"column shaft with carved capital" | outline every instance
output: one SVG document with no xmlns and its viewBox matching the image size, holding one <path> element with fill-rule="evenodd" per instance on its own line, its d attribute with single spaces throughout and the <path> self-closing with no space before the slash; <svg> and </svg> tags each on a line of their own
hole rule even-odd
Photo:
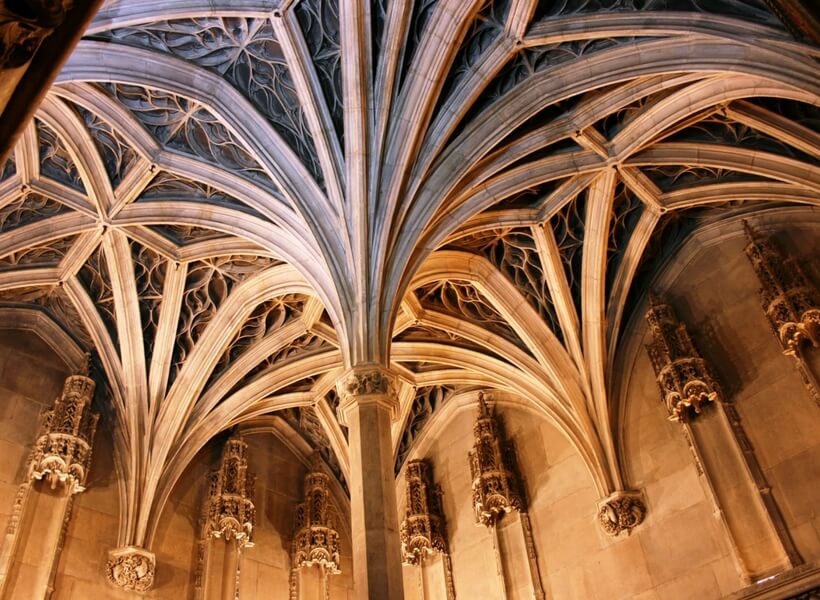
<svg viewBox="0 0 820 600">
<path fill-rule="evenodd" d="M 686 325 L 679 320 L 672 306 L 651 295 L 647 318 L 653 338 L 647 348 L 670 419 L 680 423 L 685 438 L 690 445 L 704 489 L 711 499 L 742 578 L 747 581 L 771 575 L 801 562 L 782 516 L 771 494 L 753 449 L 745 433 L 736 408 L 724 394 L 710 366 L 697 350 L 687 331 Z M 619 519 L 618 515 L 604 506 L 601 513 L 602 524 L 606 518 Z"/>
<path fill-rule="evenodd" d="M 391 422 L 398 415 L 395 376 L 385 368 L 375 365 L 362 365 L 347 372 L 336 384 L 340 399 L 338 410 L 340 421 L 349 427 L 351 514 L 354 572 L 358 597 L 362 600 L 403 599 L 403 589 L 392 449 Z"/>
<path fill-rule="evenodd" d="M 239 596 L 239 574 L 241 553 L 246 548 L 253 546 L 252 537 L 255 520 L 255 507 L 253 501 L 255 480 L 248 468 L 248 446 L 239 435 L 233 435 L 226 442 L 223 448 L 219 468 L 209 474 L 208 495 L 203 509 L 202 528 L 202 538 L 199 543 L 196 581 L 197 597 L 208 600 L 236 600 Z"/>
<path fill-rule="evenodd" d="M 292 563 L 294 587 L 292 594 L 302 599 L 323 598 L 329 596 L 329 575 L 340 573 L 339 534 L 336 529 L 335 512 L 332 506 L 329 483 L 330 478 L 323 468 L 320 456 L 314 455 L 312 468 L 305 476 L 304 501 L 297 506 L 294 538 L 292 545 Z"/>
<path fill-rule="evenodd" d="M 523 562 L 528 565 L 531 579 L 531 593 L 536 600 L 543 600 L 546 596 L 544 591 L 536 555 L 532 529 L 526 506 L 523 483 L 519 474 L 514 443 L 505 440 L 500 422 L 487 405 L 485 395 L 481 393 L 479 397 L 477 418 L 474 427 L 474 445 L 468 456 L 472 478 L 473 504 L 477 523 L 491 528 L 496 556 L 504 582 L 505 594 L 516 582 L 511 579 L 511 571 L 507 566 L 508 562 Z M 508 514 L 514 515 L 520 525 L 520 535 L 513 536 L 510 526 L 499 522 Z M 518 549 L 515 556 L 503 556 L 501 546 Z"/>
<path fill-rule="evenodd" d="M 748 241 L 745 251 L 761 284 L 759 291 L 764 312 L 776 337 L 782 346 L 784 354 L 792 358 L 810 397 L 820 406 L 820 381 L 807 362 L 804 354 L 807 348 L 820 346 L 820 291 L 810 282 L 794 259 L 784 257 L 771 239 L 757 233 L 745 220 L 744 227 Z"/>
<path fill-rule="evenodd" d="M 28 459 L 27 479 L 19 488 L 0 551 L 0 598 L 49 598 L 53 591 L 56 571 L 72 506 L 73 496 L 85 489 L 98 417 L 90 408 L 96 383 L 84 374 L 67 377 L 62 392 L 50 409 L 43 414 L 40 431 Z"/>
</svg>

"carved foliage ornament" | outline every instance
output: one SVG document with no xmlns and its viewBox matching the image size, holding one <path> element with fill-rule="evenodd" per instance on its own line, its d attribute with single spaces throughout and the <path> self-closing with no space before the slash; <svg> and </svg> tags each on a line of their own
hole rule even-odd
<svg viewBox="0 0 820 600">
<path fill-rule="evenodd" d="M 64 20 L 67 12 L 73 5 L 73 0 L 0 0 L 0 70 L 13 69 L 23 66 L 31 59 L 45 37 L 51 34 Z"/>
<path fill-rule="evenodd" d="M 106 576 L 108 581 L 115 586 L 125 589 L 139 592 L 146 591 L 152 587 L 155 574 L 155 555 L 141 548 L 130 546 L 110 551 L 106 569 Z"/>
<path fill-rule="evenodd" d="M 208 498 L 205 509 L 204 537 L 223 538 L 227 540 L 236 539 L 240 547 L 252 546 L 252 533 L 255 522 L 255 507 L 252 500 L 254 491 L 255 480 L 253 475 L 249 473 L 247 459 L 247 444 L 238 436 L 233 436 L 225 444 L 219 469 L 210 473 Z"/>
<path fill-rule="evenodd" d="M 760 294 L 763 308 L 772 328 L 782 345 L 785 354 L 793 356 L 806 341 L 815 347 L 820 346 L 820 293 L 808 280 L 800 267 L 795 261 L 784 258 L 772 240 L 757 233 L 744 220 L 744 228 L 749 241 L 745 251 L 761 283 Z"/>
<path fill-rule="evenodd" d="M 339 535 L 335 527 L 333 509 L 330 504 L 329 476 L 322 471 L 320 458 L 315 455 L 313 468 L 305 477 L 304 501 L 297 506 L 295 532 L 292 550 L 292 563 L 295 569 L 317 565 L 329 573 L 336 574 L 340 573 L 339 544 Z"/>
<path fill-rule="evenodd" d="M 397 417 L 399 408 L 396 390 L 395 376 L 383 368 L 376 366 L 366 366 L 352 369 L 337 382 L 337 391 L 340 397 L 340 402 L 336 412 L 341 425 L 348 425 L 347 413 L 352 406 L 357 403 L 374 401 L 388 407 L 393 418 Z"/>
<path fill-rule="evenodd" d="M 471 471 L 474 508 L 477 522 L 491 528 L 506 512 L 526 510 L 516 463 L 514 444 L 506 442 L 502 439 L 498 422 L 488 408 L 482 392 L 479 396 L 479 406 L 478 417 L 474 426 L 474 436 L 475 440 L 473 448 L 469 453 L 469 459 Z"/>
<path fill-rule="evenodd" d="M 64 483 L 71 494 L 83 491 L 91 459 L 93 439 L 99 417 L 91 411 L 91 403 L 95 387 L 94 381 L 87 376 L 75 375 L 66 379 L 62 393 L 55 401 L 51 409 L 45 413 L 39 436 L 32 451 L 29 466 L 29 479 L 48 479 L 53 489 L 59 483 Z"/>
<path fill-rule="evenodd" d="M 699 354 L 687 332 L 685 325 L 679 321 L 671 305 L 664 303 L 653 294 L 650 294 L 649 307 L 646 317 L 654 340 L 646 346 L 656 376 L 662 399 L 665 402 L 671 421 L 684 421 L 691 417 L 693 413 L 700 413 L 703 405 L 720 400 L 722 396 L 719 385 L 705 361 Z"/>
<path fill-rule="evenodd" d="M 445 522 L 441 505 L 441 488 L 432 482 L 431 469 L 429 463 L 423 460 L 413 460 L 408 463 L 405 475 L 406 483 L 406 505 L 405 516 L 401 524 L 400 533 L 403 561 L 408 564 L 420 564 L 425 556 L 437 552 L 447 554 Z"/>
<path fill-rule="evenodd" d="M 628 535 L 631 530 L 642 522 L 646 513 L 646 507 L 640 493 L 620 491 L 613 494 L 599 503 L 598 512 L 598 520 L 605 531 L 611 535 L 617 535 L 625 531 Z"/>
</svg>

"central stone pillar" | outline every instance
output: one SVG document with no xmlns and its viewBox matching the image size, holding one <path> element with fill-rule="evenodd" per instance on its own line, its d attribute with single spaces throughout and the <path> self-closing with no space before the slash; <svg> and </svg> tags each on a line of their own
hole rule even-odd
<svg viewBox="0 0 820 600">
<path fill-rule="evenodd" d="M 349 370 L 336 385 L 340 398 L 338 414 L 341 423 L 349 428 L 351 513 L 354 575 L 358 598 L 362 600 L 403 600 L 402 570 L 392 450 L 391 421 L 397 417 L 399 405 L 396 393 L 395 376 L 385 368 L 377 365 L 362 365 Z"/>
</svg>

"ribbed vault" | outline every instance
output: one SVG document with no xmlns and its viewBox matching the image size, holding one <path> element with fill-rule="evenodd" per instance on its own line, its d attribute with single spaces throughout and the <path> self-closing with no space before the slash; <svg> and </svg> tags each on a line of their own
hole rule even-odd
<svg viewBox="0 0 820 600">
<path fill-rule="evenodd" d="M 397 471 L 431 414 L 456 394 L 493 387 L 520 398 L 561 428 L 582 455 L 602 496 L 623 486 L 616 449 L 612 371 L 623 324 L 660 266 L 695 228 L 740 213 L 776 209 L 787 203 L 820 204 L 818 49 L 795 42 L 758 1 L 679 2 L 395 1 L 299 0 L 182 1 L 122 0 L 105 4 L 2 171 L 0 183 L 0 292 L 4 304 L 42 309 L 93 355 L 110 399 L 122 486 L 121 544 L 150 545 L 157 514 L 192 457 L 219 431 L 277 412 L 326 458 L 342 483 L 350 473 L 346 432 L 336 420 L 334 383 L 347 367 L 366 362 L 389 364 L 400 374 L 401 417 L 392 430 Z"/>
</svg>

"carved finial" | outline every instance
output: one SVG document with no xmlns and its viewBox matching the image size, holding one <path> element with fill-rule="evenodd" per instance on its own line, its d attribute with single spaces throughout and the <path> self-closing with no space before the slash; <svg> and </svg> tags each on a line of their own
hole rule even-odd
<svg viewBox="0 0 820 600">
<path fill-rule="evenodd" d="M 655 292 L 654 290 L 650 289 L 648 293 L 648 298 L 649 306 L 652 308 L 664 305 L 665 304 L 663 300 L 660 295 Z"/>
</svg>

